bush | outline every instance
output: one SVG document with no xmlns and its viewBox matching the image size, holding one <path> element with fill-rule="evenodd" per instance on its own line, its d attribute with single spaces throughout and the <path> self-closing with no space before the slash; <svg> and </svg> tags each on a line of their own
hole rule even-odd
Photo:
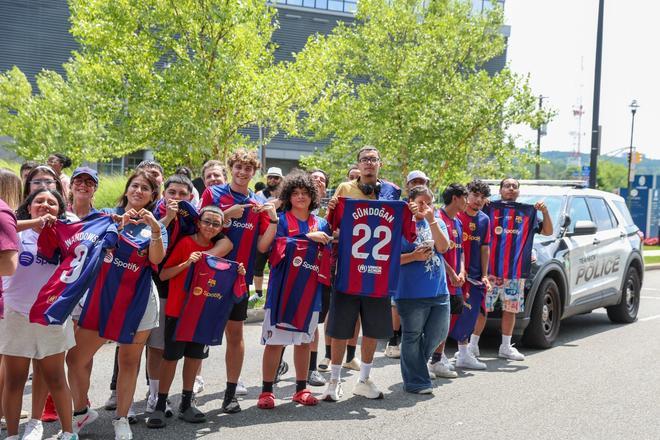
<svg viewBox="0 0 660 440">
<path fill-rule="evenodd" d="M 94 205 L 96 209 L 105 208 L 117 207 L 117 202 L 123 193 L 125 185 L 126 185 L 127 177 L 123 175 L 100 175 L 100 181 L 94 200 Z"/>
</svg>

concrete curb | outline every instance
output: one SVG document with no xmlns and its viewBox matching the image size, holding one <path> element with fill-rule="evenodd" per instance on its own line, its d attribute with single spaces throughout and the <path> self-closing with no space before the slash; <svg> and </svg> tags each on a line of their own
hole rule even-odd
<svg viewBox="0 0 660 440">
<path fill-rule="evenodd" d="M 265 315 L 265 311 L 262 307 L 257 309 L 248 309 L 246 323 L 258 323 L 263 321 Z"/>
<path fill-rule="evenodd" d="M 660 263 L 655 263 L 653 264 L 649 264 L 645 265 L 645 271 L 656 270 L 660 270 Z"/>
</svg>

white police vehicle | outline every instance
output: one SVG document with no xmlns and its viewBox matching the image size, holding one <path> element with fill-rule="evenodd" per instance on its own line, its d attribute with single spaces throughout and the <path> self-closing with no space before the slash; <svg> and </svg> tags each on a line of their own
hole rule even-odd
<svg viewBox="0 0 660 440">
<path fill-rule="evenodd" d="M 515 332 L 527 346 L 547 348 L 552 346 L 559 332 L 561 320 L 578 314 L 586 313 L 604 306 L 611 321 L 619 323 L 629 323 L 636 320 L 640 302 L 640 293 L 644 272 L 644 264 L 642 254 L 642 235 L 634 224 L 624 199 L 616 194 L 585 188 L 582 181 L 521 181 L 518 202 L 532 204 L 542 199 L 547 206 L 555 230 L 551 236 L 535 235 L 532 256 L 532 272 L 525 286 L 526 295 L 525 310 L 518 315 Z M 490 187 L 493 195 L 499 195 L 499 185 Z"/>
</svg>

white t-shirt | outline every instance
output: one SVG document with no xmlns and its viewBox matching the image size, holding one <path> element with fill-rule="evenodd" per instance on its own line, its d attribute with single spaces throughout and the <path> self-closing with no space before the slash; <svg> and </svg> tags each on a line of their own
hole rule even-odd
<svg viewBox="0 0 660 440">
<path fill-rule="evenodd" d="M 49 263 L 37 255 L 37 242 L 39 235 L 32 228 L 18 233 L 19 240 L 18 261 L 17 269 L 14 275 L 9 277 L 2 277 L 2 283 L 4 290 L 2 294 L 5 306 L 28 317 L 31 308 L 37 297 L 38 293 L 43 286 L 53 274 L 58 265 Z"/>
</svg>

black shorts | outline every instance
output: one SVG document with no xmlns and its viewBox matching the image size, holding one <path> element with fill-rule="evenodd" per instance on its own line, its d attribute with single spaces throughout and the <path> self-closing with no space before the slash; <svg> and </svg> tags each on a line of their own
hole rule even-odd
<svg viewBox="0 0 660 440">
<path fill-rule="evenodd" d="M 330 286 L 322 285 L 322 295 L 321 302 L 322 300 L 321 310 L 319 316 L 318 324 L 321 324 L 325 322 L 330 306 L 331 290 L 332 290 Z"/>
<path fill-rule="evenodd" d="M 206 345 L 193 342 L 182 342 L 173 340 L 178 320 L 178 318 L 166 316 L 165 321 L 164 338 L 164 344 L 163 359 L 170 361 L 177 361 L 184 357 L 195 359 L 206 359 L 209 354 L 209 347 Z"/>
<path fill-rule="evenodd" d="M 248 298 L 246 297 L 241 302 L 234 304 L 231 312 L 228 319 L 231 321 L 245 321 L 247 318 L 248 302 Z"/>
<path fill-rule="evenodd" d="M 363 336 L 378 339 L 387 339 L 393 336 L 391 306 L 390 297 L 375 298 L 350 294 L 334 291 L 331 298 L 327 331 L 328 335 L 334 338 L 345 340 L 353 337 L 358 315 L 361 319 Z"/>
<path fill-rule="evenodd" d="M 270 254 L 269 252 L 263 253 L 257 251 L 255 258 L 254 269 L 254 276 L 259 277 L 263 277 L 264 273 L 264 270 Z"/>
</svg>

